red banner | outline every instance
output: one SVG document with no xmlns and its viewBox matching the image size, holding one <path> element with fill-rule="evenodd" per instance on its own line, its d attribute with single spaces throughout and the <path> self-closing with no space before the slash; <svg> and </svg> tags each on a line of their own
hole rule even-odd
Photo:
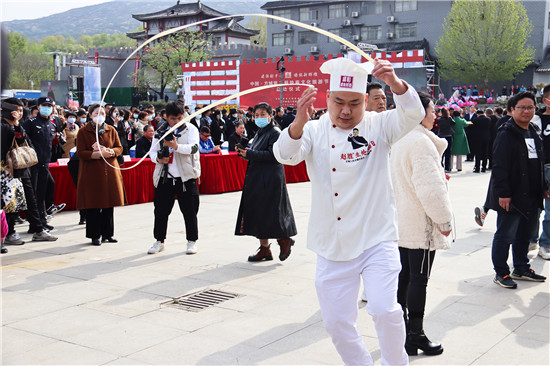
<svg viewBox="0 0 550 366">
<path fill-rule="evenodd" d="M 324 74 L 319 71 L 320 66 L 327 60 L 334 57 L 329 54 L 326 59 L 322 56 L 316 57 L 312 56 L 290 57 L 284 57 L 284 84 L 304 83 L 313 85 L 319 90 L 315 104 L 316 109 L 326 108 L 326 93 L 330 85 L 330 79 L 328 74 Z M 266 62 L 262 59 L 248 60 L 244 60 L 240 67 L 240 91 L 244 91 L 248 89 L 260 86 L 280 84 L 281 72 L 276 70 L 277 66 L 277 59 L 268 58 Z M 260 102 L 268 102 L 272 107 L 276 107 L 280 105 L 280 88 L 271 88 L 260 92 L 246 95 L 240 97 L 240 103 L 241 107 L 252 106 Z M 306 87 L 302 86 L 288 86 L 283 88 L 283 107 L 291 106 L 295 107 L 299 98 Z"/>
</svg>

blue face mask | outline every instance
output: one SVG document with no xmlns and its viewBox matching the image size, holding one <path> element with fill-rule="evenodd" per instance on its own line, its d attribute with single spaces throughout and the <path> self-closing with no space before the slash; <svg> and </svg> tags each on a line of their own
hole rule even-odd
<svg viewBox="0 0 550 366">
<path fill-rule="evenodd" d="M 86 118 L 84 117 L 82 118 L 80 118 L 80 122 L 82 123 L 86 123 Z"/>
<path fill-rule="evenodd" d="M 134 119 L 136 119 L 140 116 L 138 114 L 133 114 Z"/>
<path fill-rule="evenodd" d="M 53 107 L 49 106 L 40 106 L 40 114 L 45 117 L 49 117 L 51 115 L 53 111 Z"/>
<path fill-rule="evenodd" d="M 149 115 L 147 118 L 147 120 L 152 120 L 153 119 L 153 115 Z"/>
<path fill-rule="evenodd" d="M 263 128 L 269 124 L 269 121 L 267 117 L 263 118 L 257 118 L 255 119 L 255 123 L 259 128 Z"/>
</svg>

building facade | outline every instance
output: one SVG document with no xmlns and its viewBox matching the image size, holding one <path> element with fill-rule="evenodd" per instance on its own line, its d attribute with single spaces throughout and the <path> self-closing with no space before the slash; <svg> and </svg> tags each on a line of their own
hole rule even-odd
<svg viewBox="0 0 550 366">
<path fill-rule="evenodd" d="M 422 43 L 426 56 L 426 74 L 427 84 L 433 83 L 447 95 L 456 82 L 439 80 L 437 75 L 430 75 L 431 65 L 429 61 L 436 60 L 434 48 L 443 31 L 443 23 L 452 6 L 452 0 L 433 1 L 411 0 L 372 0 L 370 1 L 274 1 L 268 2 L 261 7 L 269 14 L 302 22 L 333 33 L 355 44 L 366 43 L 371 44 L 382 50 L 409 50 L 411 43 Z M 268 45 L 267 50 L 267 57 L 279 57 L 285 55 L 335 54 L 345 51 L 346 47 L 326 36 L 276 20 L 268 19 L 267 26 Z M 546 71 L 550 66 L 550 57 L 549 53 L 550 45 L 550 0 L 524 0 L 523 3 L 534 28 L 528 42 L 536 51 L 533 64 L 517 77 L 513 83 L 531 85 L 542 79 L 550 80 L 550 71 Z"/>
</svg>

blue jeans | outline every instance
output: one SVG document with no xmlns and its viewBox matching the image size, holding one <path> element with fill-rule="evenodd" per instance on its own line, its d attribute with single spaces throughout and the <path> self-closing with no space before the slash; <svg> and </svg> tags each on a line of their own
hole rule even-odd
<svg viewBox="0 0 550 366">
<path fill-rule="evenodd" d="M 494 235 L 492 246 L 492 258 L 494 269 L 497 275 L 501 276 L 510 275 L 510 270 L 506 260 L 508 260 L 510 244 L 512 244 L 512 252 L 514 269 L 518 272 L 522 273 L 530 269 L 528 254 L 529 243 L 531 235 L 537 224 L 538 218 L 538 209 L 534 207 L 530 210 L 530 214 L 526 217 L 519 213 L 515 212 L 497 212 L 497 229 Z"/>
<path fill-rule="evenodd" d="M 550 247 L 550 199 L 545 199 L 544 205 L 545 209 L 545 213 L 544 218 L 542 224 L 542 232 L 539 239 L 539 246 L 544 247 Z M 547 182 L 550 182 L 550 165 L 545 165 L 544 168 L 545 177 Z"/>
</svg>

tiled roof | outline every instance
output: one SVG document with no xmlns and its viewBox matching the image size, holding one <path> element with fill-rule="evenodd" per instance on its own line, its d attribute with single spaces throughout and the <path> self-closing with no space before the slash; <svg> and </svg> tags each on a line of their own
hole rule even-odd
<svg viewBox="0 0 550 366">
<path fill-rule="evenodd" d="M 229 19 L 221 20 L 215 27 L 211 28 L 206 31 L 208 33 L 212 33 L 223 32 L 227 30 L 237 33 L 244 34 L 250 36 L 255 36 L 261 32 L 254 30 L 245 28 L 239 24 L 235 18 L 233 19 Z"/>
<path fill-rule="evenodd" d="M 324 3 L 324 1 L 270 1 L 265 4 L 260 8 L 266 10 L 270 9 L 283 8 L 299 6 L 308 5 L 316 5 Z"/>
<path fill-rule="evenodd" d="M 548 50 L 548 52 L 545 57 L 541 63 L 541 64 L 536 70 L 536 72 L 550 72 L 550 50 Z"/>
<path fill-rule="evenodd" d="M 207 16 L 216 17 L 227 15 L 227 14 L 220 12 L 203 4 L 199 1 L 194 3 L 179 4 L 179 0 L 177 4 L 164 10 L 151 13 L 141 14 L 133 14 L 132 17 L 140 21 L 143 21 L 161 18 L 166 18 L 187 16 L 191 16 L 199 14 L 203 14 Z"/>
</svg>

